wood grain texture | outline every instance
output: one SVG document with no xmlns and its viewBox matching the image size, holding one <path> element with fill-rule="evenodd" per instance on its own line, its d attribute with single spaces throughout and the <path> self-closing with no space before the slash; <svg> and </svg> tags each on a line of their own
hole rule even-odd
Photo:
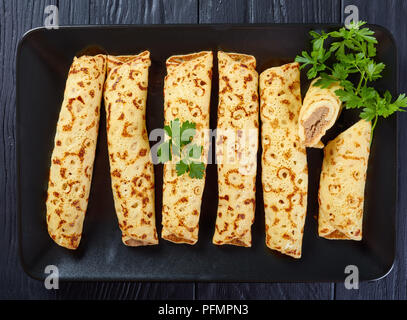
<svg viewBox="0 0 407 320">
<path fill-rule="evenodd" d="M 288 1 L 276 0 L 271 1 L 263 0 L 258 1 L 252 0 L 248 1 L 240 0 L 236 1 L 232 0 L 225 1 L 219 0 L 200 0 L 199 7 L 199 19 L 200 23 L 263 23 L 314 22 L 318 23 L 327 22 L 340 22 L 340 16 L 341 1 L 307 0 L 286 0 Z M 196 295 L 197 299 L 333 299 L 334 288 L 334 284 L 278 284 L 260 284 L 242 283 L 236 284 L 198 283 L 196 291 Z"/>
<path fill-rule="evenodd" d="M 199 23 L 313 23 L 322 23 L 339 22 L 341 17 L 340 7 L 340 0 L 245 0 L 199 0 Z"/>
<path fill-rule="evenodd" d="M 59 21 L 60 25 L 84 25 L 89 24 L 90 4 L 88 0 L 58 0 L 59 16 Z"/>
<path fill-rule="evenodd" d="M 197 23 L 197 0 L 187 0 L 183 1 L 173 0 L 141 0 L 137 1 L 129 0 L 90 0 L 90 24 L 158 24 L 181 23 Z"/>
<path fill-rule="evenodd" d="M 397 238 L 396 241 L 396 258 L 393 269 L 389 275 L 383 279 L 375 282 L 365 283 L 361 284 L 359 290 L 347 290 L 342 283 L 336 286 L 335 299 L 407 299 L 407 292 L 406 288 L 407 280 L 406 274 L 407 258 L 407 203 L 406 199 L 407 189 L 407 169 L 405 165 L 407 162 L 407 155 L 405 151 L 407 147 L 407 132 L 405 124 L 407 123 L 407 115 L 404 113 L 399 113 L 398 118 L 398 201 L 397 206 L 396 229 Z M 406 39 L 407 29 L 407 23 L 404 17 L 407 10 L 407 2 L 398 0 L 371 0 L 367 1 L 361 0 L 343 0 L 342 5 L 343 9 L 348 5 L 356 5 L 359 10 L 359 19 L 369 23 L 382 25 L 392 32 L 398 48 L 399 76 L 399 93 L 407 92 L 407 75 L 405 71 L 407 67 L 407 43 Z"/>
</svg>

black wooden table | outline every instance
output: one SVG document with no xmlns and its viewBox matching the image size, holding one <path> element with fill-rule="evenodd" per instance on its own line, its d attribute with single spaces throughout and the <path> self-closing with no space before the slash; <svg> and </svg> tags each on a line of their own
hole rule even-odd
<svg viewBox="0 0 407 320">
<path fill-rule="evenodd" d="M 344 21 L 346 5 L 358 6 L 360 19 L 387 27 L 395 36 L 399 51 L 399 92 L 407 92 L 407 1 L 403 0 L 0 0 L 0 223 L 0 299 L 203 299 L 407 299 L 406 269 L 407 265 L 407 238 L 406 212 L 407 202 L 407 155 L 404 151 L 407 147 L 407 114 L 400 114 L 398 120 L 399 166 L 398 170 L 399 182 L 397 225 L 397 253 L 394 268 L 387 277 L 376 282 L 361 284 L 359 290 L 346 290 L 343 284 L 323 283 L 291 284 L 258 284 L 176 283 L 117 283 L 113 282 L 81 283 L 60 283 L 60 290 L 46 290 L 43 283 L 29 278 L 22 270 L 18 258 L 16 198 L 15 131 L 15 71 L 17 42 L 28 29 L 44 25 L 44 8 L 51 3 L 59 7 L 59 25 L 90 24 L 163 24 L 186 23 L 289 23 L 293 22 L 322 23 L 339 23 Z"/>
</svg>

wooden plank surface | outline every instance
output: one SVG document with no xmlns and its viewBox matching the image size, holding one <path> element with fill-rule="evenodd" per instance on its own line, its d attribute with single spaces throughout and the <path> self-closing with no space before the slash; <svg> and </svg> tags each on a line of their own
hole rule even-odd
<svg viewBox="0 0 407 320">
<path fill-rule="evenodd" d="M 398 170 L 398 197 L 396 225 L 396 231 L 397 235 L 396 248 L 397 252 L 393 270 L 388 276 L 379 281 L 361 284 L 359 290 L 347 290 L 342 283 L 337 285 L 335 295 L 336 299 L 407 299 L 407 292 L 406 288 L 407 280 L 406 274 L 407 258 L 407 219 L 406 215 L 407 209 L 407 203 L 406 199 L 407 189 L 407 169 L 405 165 L 407 162 L 407 133 L 406 127 L 407 119 L 407 114 L 403 113 L 399 113 L 398 120 L 398 161 L 399 165 Z M 382 25 L 392 32 L 395 38 L 398 49 L 399 73 L 399 92 L 407 92 L 407 75 L 405 71 L 407 67 L 407 43 L 406 39 L 407 29 L 407 23 L 404 16 L 407 11 L 407 1 L 393 0 L 371 0 L 367 1 L 361 0 L 343 0 L 343 9 L 348 5 L 357 5 L 359 12 L 359 19 L 367 21 L 369 23 Z"/>
<path fill-rule="evenodd" d="M 340 22 L 340 1 L 308 0 L 296 0 L 280 1 L 276 0 L 246 1 L 242 0 L 236 1 L 230 0 L 226 1 L 222 0 L 200 0 L 199 5 L 199 23 L 272 23 L 305 22 Z M 197 286 L 196 295 L 197 299 L 332 299 L 334 291 L 334 284 L 322 284 L 318 283 L 312 284 L 260 284 L 246 283 L 232 284 L 210 283 L 199 283 Z"/>
<path fill-rule="evenodd" d="M 313 23 L 311 22 L 320 23 L 339 22 L 341 17 L 340 8 L 340 0 L 199 0 L 199 23 Z"/>
<path fill-rule="evenodd" d="M 90 23 L 89 19 L 90 13 L 90 4 L 88 0 L 58 0 L 59 16 L 59 21 L 60 25 L 85 25 Z"/>
<path fill-rule="evenodd" d="M 61 0 L 57 1 L 20 0 L 16 1 L 0 1 L 0 53 L 1 57 L 0 90 L 1 103 L 0 108 L 1 120 L 0 129 L 0 186 L 1 190 L 0 205 L 1 217 L 0 254 L 0 298 L 45 299 L 186 299 L 192 299 L 194 295 L 194 283 L 119 283 L 109 282 L 87 283 L 60 283 L 60 290 L 46 290 L 43 283 L 30 278 L 23 272 L 18 259 L 16 210 L 15 137 L 15 60 L 17 44 L 22 35 L 31 28 L 42 26 L 44 22 L 44 9 L 46 5 L 53 4 L 58 5 L 59 11 L 59 21 L 61 25 L 100 24 L 106 24 L 191 23 L 197 23 L 197 1 L 191 0 L 181 2 L 176 0 L 165 1 L 139 1 L 125 0 L 115 1 Z"/>
<path fill-rule="evenodd" d="M 162 24 L 185 23 L 198 23 L 198 0 L 185 0 L 181 1 L 177 0 L 136 0 L 90 0 L 90 24 Z"/>
</svg>

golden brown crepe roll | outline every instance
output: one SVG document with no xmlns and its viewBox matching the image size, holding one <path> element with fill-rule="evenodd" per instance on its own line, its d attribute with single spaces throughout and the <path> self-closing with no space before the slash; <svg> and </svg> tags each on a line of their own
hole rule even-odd
<svg viewBox="0 0 407 320">
<path fill-rule="evenodd" d="M 104 95 L 107 121 L 106 121 L 111 180 L 116 212 L 122 234 L 122 242 L 129 246 L 153 245 L 158 243 L 155 220 L 154 187 L 154 172 L 145 120 L 148 82 L 148 72 L 150 64 L 150 54 L 147 50 L 138 55 L 128 56 L 108 56 L 107 66 L 108 70 L 105 86 Z"/>
<path fill-rule="evenodd" d="M 321 88 L 313 85 L 319 78 L 312 81 L 304 99 L 299 118 L 299 135 L 302 142 L 306 147 L 323 148 L 324 146 L 320 139 L 325 135 L 326 131 L 332 127 L 336 121 L 340 113 L 342 107 L 342 103 L 335 93 L 335 91 L 342 88 L 337 84 L 332 85 L 328 88 Z"/>
<path fill-rule="evenodd" d="M 262 125 L 262 179 L 265 214 L 266 242 L 268 247 L 296 258 L 301 258 L 302 239 L 307 205 L 307 196 L 308 174 L 305 146 L 301 143 L 298 134 L 298 119 L 301 107 L 300 76 L 298 63 L 292 63 L 265 70 L 260 76 L 260 110 Z"/>
<path fill-rule="evenodd" d="M 79 58 L 75 57 L 69 71 L 62 104 L 57 125 L 53 153 L 52 152 L 48 189 L 48 194 L 46 204 L 47 212 L 46 216 L 49 235 L 59 245 L 71 249 L 76 249 L 80 243 L 84 219 L 87 206 L 91 183 L 99 123 L 102 88 L 105 77 L 106 67 L 106 58 L 103 54 L 95 56 L 83 56 Z"/>
<path fill-rule="evenodd" d="M 258 75 L 256 71 L 256 59 L 252 56 L 243 54 L 218 52 L 219 68 L 219 98 L 216 148 L 217 152 L 219 199 L 215 231 L 212 243 L 219 245 L 228 244 L 249 247 L 251 246 L 251 227 L 254 220 L 257 162 L 259 116 L 258 99 Z"/>
<path fill-rule="evenodd" d="M 368 161 L 370 151 L 371 123 L 364 120 L 361 120 L 339 135 L 333 140 L 328 143 L 324 150 L 324 157 L 320 179 L 319 198 L 319 211 L 318 228 L 319 236 L 329 239 L 337 239 L 362 240 L 362 226 L 365 184 Z"/>
<path fill-rule="evenodd" d="M 165 125 L 169 125 L 172 120 L 179 119 L 180 123 L 188 121 L 196 123 L 196 134 L 192 142 L 202 146 L 202 137 L 209 128 L 209 111 L 213 57 L 212 52 L 204 51 L 185 55 L 172 56 L 166 61 L 167 73 L 164 85 L 164 119 Z M 174 160 L 164 164 L 163 185 L 162 238 L 175 243 L 195 244 L 198 239 L 199 220 L 202 197 L 205 184 L 205 174 L 202 179 L 192 178 L 187 174 L 178 176 L 176 170 L 176 164 Z M 201 160 L 206 162 L 208 149 L 205 145 Z"/>
</svg>

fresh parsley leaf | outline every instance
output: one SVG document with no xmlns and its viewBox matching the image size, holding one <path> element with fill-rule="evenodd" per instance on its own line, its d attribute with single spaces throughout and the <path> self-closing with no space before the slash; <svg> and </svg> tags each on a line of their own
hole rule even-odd
<svg viewBox="0 0 407 320">
<path fill-rule="evenodd" d="M 386 118 L 395 112 L 402 111 L 402 112 L 406 111 L 405 108 L 407 108 L 407 98 L 405 94 L 400 94 L 396 100 L 392 103 L 391 102 L 391 95 L 387 90 L 386 92 L 382 101 L 383 101 L 379 106 L 378 111 L 378 115 L 383 117 Z"/>
<path fill-rule="evenodd" d="M 363 110 L 360 115 L 361 118 L 367 121 L 371 121 L 375 118 L 376 114 L 376 108 L 375 110 L 374 105 L 369 106 L 371 107 L 367 107 L 363 108 Z"/>
<path fill-rule="evenodd" d="M 189 165 L 188 165 L 184 162 L 183 161 L 179 161 L 178 163 L 177 161 L 176 167 L 176 171 L 178 176 L 182 175 L 187 172 L 189 171 Z"/>
<path fill-rule="evenodd" d="M 375 43 L 369 42 L 367 46 L 368 57 L 372 57 L 376 56 L 376 49 L 374 44 Z"/>
<path fill-rule="evenodd" d="M 356 33 L 356 36 L 362 40 L 363 40 L 369 43 L 377 44 L 377 39 L 373 36 L 374 34 L 375 33 L 371 30 L 367 28 L 361 28 L 363 29 L 359 29 Z"/>
<path fill-rule="evenodd" d="M 317 39 L 321 37 L 321 36 L 322 35 L 317 32 L 312 30 L 312 31 L 309 32 L 310 35 L 315 39 Z"/>
<path fill-rule="evenodd" d="M 202 156 L 203 147 L 193 143 L 191 143 L 196 133 L 196 124 L 187 120 L 181 124 L 180 120 L 178 118 L 172 121 L 171 121 L 169 125 L 164 126 L 164 130 L 169 139 L 162 143 L 160 145 L 157 150 L 157 154 L 159 163 L 164 163 L 172 160 L 173 156 L 179 157 L 179 160 L 176 164 L 176 171 L 178 176 L 188 173 L 191 178 L 196 178 L 201 179 L 203 176 L 203 172 L 205 169 L 205 165 L 201 162 L 195 161 L 191 161 L 191 159 L 198 159 Z"/>
<path fill-rule="evenodd" d="M 187 121 L 183 123 L 180 130 L 180 144 L 181 148 L 191 142 L 196 132 L 196 124 L 188 121 Z"/>
<path fill-rule="evenodd" d="M 326 73 L 321 73 L 321 78 L 317 80 L 314 84 L 314 86 L 317 86 L 323 88 L 328 88 L 333 84 L 339 81 L 338 80 L 338 79 Z"/>
<path fill-rule="evenodd" d="M 191 178 L 195 178 L 202 179 L 204 175 L 205 171 L 205 165 L 201 162 L 192 162 L 190 165 L 189 175 Z"/>
<path fill-rule="evenodd" d="M 345 28 L 342 28 L 338 31 L 334 31 L 329 34 L 330 36 L 335 38 L 339 38 L 344 36 Z"/>
<path fill-rule="evenodd" d="M 302 54 L 302 56 L 297 56 L 295 59 L 296 62 L 301 63 L 300 69 L 301 67 L 301 69 L 307 66 L 308 65 L 314 65 L 314 61 L 312 57 L 307 53 L 309 52 L 303 51 Z"/>
<path fill-rule="evenodd" d="M 171 135 L 172 143 L 178 146 L 180 146 L 181 137 L 180 122 L 180 121 L 177 117 L 176 119 L 171 121 L 170 123 Z"/>
<path fill-rule="evenodd" d="M 340 89 L 339 89 L 335 91 L 336 95 L 339 97 L 342 102 L 346 103 L 346 107 L 349 109 L 357 108 L 361 106 L 363 103 L 363 99 L 353 93 L 353 92 Z"/>
<path fill-rule="evenodd" d="M 367 64 L 365 71 L 366 69 L 366 73 L 369 78 L 369 81 L 373 81 L 378 79 L 382 77 L 381 73 L 384 69 L 385 68 L 385 64 L 381 63 L 376 64 L 375 62 L 371 61 Z"/>
<path fill-rule="evenodd" d="M 351 91 L 354 87 L 353 83 L 351 81 L 347 80 L 342 80 L 339 82 L 340 86 L 341 86 L 347 91 Z"/>
<path fill-rule="evenodd" d="M 173 136 L 172 135 L 172 131 L 170 126 L 166 125 L 165 127 L 164 125 L 164 130 L 169 137 Z"/>
<path fill-rule="evenodd" d="M 338 80 L 346 80 L 349 74 L 348 68 L 344 65 L 339 63 L 336 63 L 333 68 L 332 77 L 337 79 Z"/>
<path fill-rule="evenodd" d="M 377 93 L 375 89 L 371 87 L 365 87 L 367 86 L 363 87 L 362 88 L 360 94 L 360 95 L 365 102 L 369 102 L 371 99 L 375 99 L 375 98 L 377 95 Z M 390 97 L 391 99 L 391 96 Z"/>
</svg>

